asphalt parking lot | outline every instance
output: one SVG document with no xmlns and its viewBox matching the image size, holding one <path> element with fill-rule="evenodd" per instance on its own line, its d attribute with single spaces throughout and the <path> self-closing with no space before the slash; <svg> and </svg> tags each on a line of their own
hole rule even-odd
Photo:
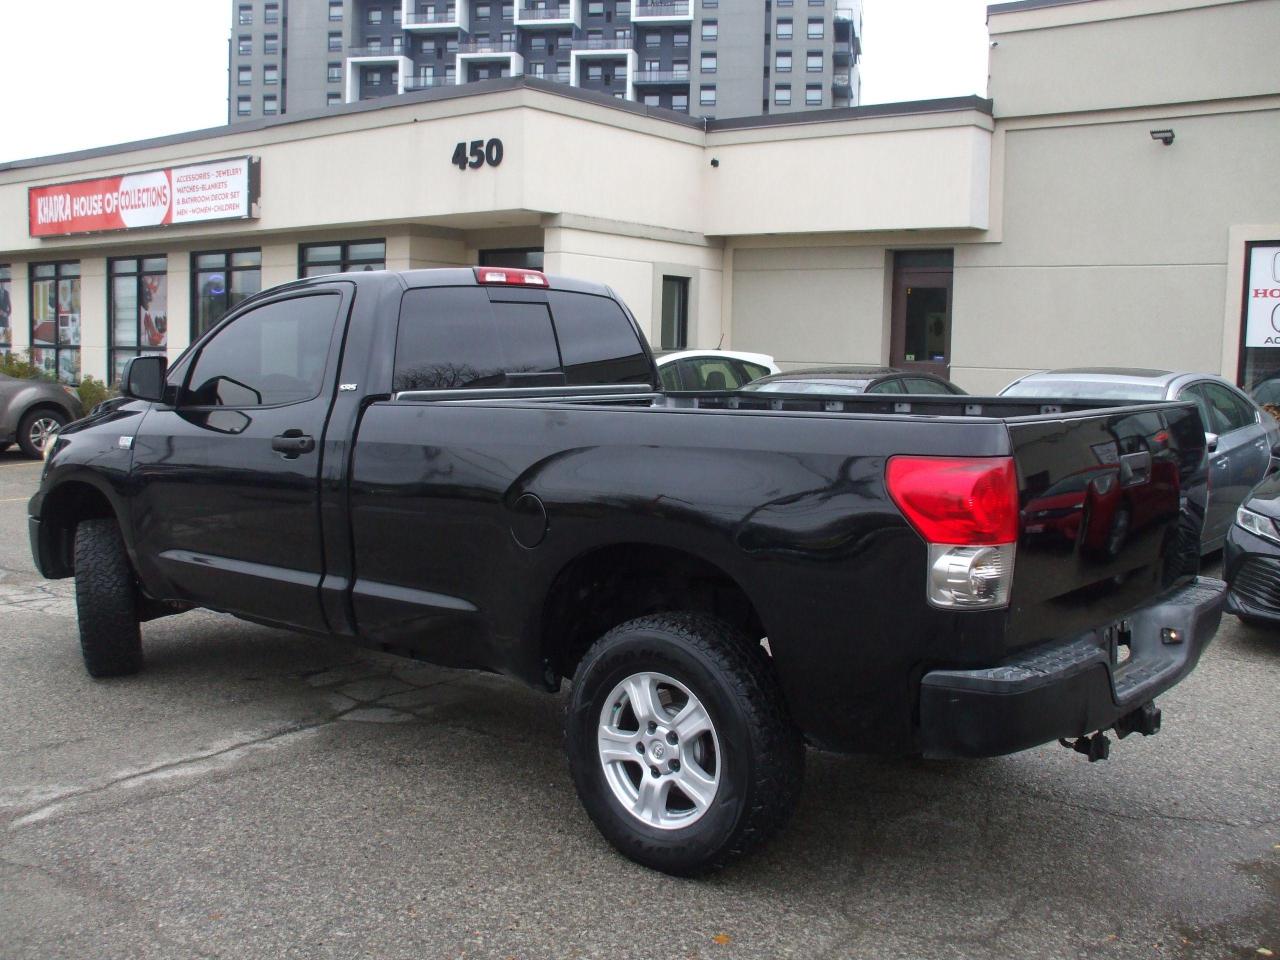
<svg viewBox="0 0 1280 960">
<path fill-rule="evenodd" d="M 146 671 L 136 678 L 94 683 L 80 665 L 70 581 L 40 581 L 27 554 L 26 505 L 40 467 L 6 452 L 0 458 L 0 952 L 3 958 L 296 957 L 738 958 L 757 957 L 1265 957 L 1280 954 L 1280 637 L 1228 619 L 1197 673 L 1163 700 L 1165 730 L 1115 745 L 1111 761 L 1093 765 L 1058 746 L 983 762 L 887 761 L 810 753 L 804 799 L 789 830 L 760 854 L 704 881 L 673 880 L 636 866 L 611 852 L 578 806 L 560 749 L 560 701 L 498 678 L 425 667 L 199 612 L 145 625 Z"/>
</svg>

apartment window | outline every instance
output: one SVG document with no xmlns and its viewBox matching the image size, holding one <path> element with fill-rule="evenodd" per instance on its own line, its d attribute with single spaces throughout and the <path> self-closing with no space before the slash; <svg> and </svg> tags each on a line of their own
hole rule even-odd
<svg viewBox="0 0 1280 960">
<path fill-rule="evenodd" d="M 328 92 L 326 99 L 327 106 L 332 106 L 341 104 L 343 102 L 342 95 L 336 92 Z"/>
<path fill-rule="evenodd" d="M 327 76 L 328 82 L 342 82 L 342 64 L 331 62 L 327 66 L 328 71 Z"/>
<path fill-rule="evenodd" d="M 377 239 L 364 241 L 309 244 L 301 245 L 299 249 L 299 273 L 301 277 L 307 277 L 334 273 L 368 271 L 385 269 L 385 240 Z"/>
<path fill-rule="evenodd" d="M 701 55 L 700 66 L 701 73 L 715 73 L 717 70 L 718 59 L 716 54 L 712 53 L 709 54 L 705 53 Z"/>
<path fill-rule="evenodd" d="M 775 72 L 780 73 L 790 73 L 792 69 L 792 54 L 788 51 L 778 51 L 775 56 Z"/>
<path fill-rule="evenodd" d="M 391 38 L 391 51 L 394 53 L 399 54 L 403 53 L 403 38 L 398 36 Z"/>
<path fill-rule="evenodd" d="M 825 5 L 825 0 L 808 0 L 808 5 L 811 7 L 821 7 Z"/>
<path fill-rule="evenodd" d="M 703 9 L 713 9 L 718 8 L 719 4 L 719 0 L 703 0 L 702 5 Z"/>
<path fill-rule="evenodd" d="M 252 67 L 238 67 L 237 79 L 238 85 L 250 85 L 252 81 Z"/>
<path fill-rule="evenodd" d="M 248 25 L 253 23 L 253 10 L 251 5 L 243 4 L 238 7 L 238 23 L 242 25 Z"/>
<path fill-rule="evenodd" d="M 456 67 L 448 66 L 445 71 L 446 84 L 453 85 L 456 80 Z"/>
<path fill-rule="evenodd" d="M 392 16 L 393 24 L 397 26 L 401 25 L 402 21 L 402 8 L 396 5 L 392 10 Z"/>
<path fill-rule="evenodd" d="M 687 76 L 689 71 L 689 60 L 678 59 L 673 61 L 672 66 L 673 72 L 678 75 Z"/>
<path fill-rule="evenodd" d="M 776 38 L 780 40 L 788 40 L 793 38 L 793 21 L 789 18 L 779 18 L 777 22 L 775 34 Z"/>
<path fill-rule="evenodd" d="M 264 84 L 271 85 L 277 85 L 279 82 L 279 67 L 276 65 L 266 65 L 264 68 Z"/>
<path fill-rule="evenodd" d="M 810 51 L 807 53 L 806 66 L 806 72 L 821 72 L 823 69 L 823 55 L 821 51 Z"/>
<path fill-rule="evenodd" d="M 541 78 L 545 77 L 545 63 L 539 61 L 528 64 L 528 72 L 530 76 Z"/>
<path fill-rule="evenodd" d="M 774 90 L 774 104 L 786 106 L 791 104 L 791 88 L 790 84 L 777 84 Z"/>
<path fill-rule="evenodd" d="M 682 112 L 688 112 L 688 94 L 674 94 L 672 100 L 671 109 Z"/>
<path fill-rule="evenodd" d="M 251 114 L 251 98 L 248 96 L 239 96 L 237 99 L 237 116 L 247 116 Z"/>
<path fill-rule="evenodd" d="M 478 19 L 489 19 L 491 15 L 491 5 L 486 3 L 484 4 L 477 4 L 475 8 L 475 17 Z"/>
<path fill-rule="evenodd" d="M 631 14 L 631 5 L 629 0 L 618 0 L 615 4 L 615 14 L 620 19 L 629 19 Z"/>
<path fill-rule="evenodd" d="M 243 56 L 252 55 L 252 40 L 251 36 L 245 35 L 238 36 L 237 47 L 238 54 Z"/>
<path fill-rule="evenodd" d="M 503 3 L 501 7 L 501 14 L 503 19 L 507 21 L 514 21 L 514 4 L 510 3 Z"/>
<path fill-rule="evenodd" d="M 646 94 L 643 98 L 643 104 L 647 107 L 660 107 L 660 97 L 656 94 Z"/>
<path fill-rule="evenodd" d="M 823 93 L 821 84 L 807 84 L 805 100 L 807 106 L 817 106 L 822 104 L 823 100 Z"/>
<path fill-rule="evenodd" d="M 267 3 L 264 7 L 264 23 L 271 24 L 279 23 L 279 5 L 275 3 Z"/>
<path fill-rule="evenodd" d="M 380 86 L 383 81 L 383 73 L 381 69 L 374 69 L 365 71 L 364 78 L 366 85 L 373 86 Z"/>
<path fill-rule="evenodd" d="M 343 4 L 342 0 L 330 0 L 328 18 L 332 22 L 339 22 L 343 20 Z"/>
<path fill-rule="evenodd" d="M 630 27 L 625 27 L 614 30 L 614 39 L 620 41 L 627 46 L 630 46 L 632 34 Z"/>
<path fill-rule="evenodd" d="M 192 254 L 191 337 L 193 341 L 217 324 L 228 311 L 244 300 L 261 290 L 261 252 L 258 248 L 245 250 L 201 252 Z"/>
<path fill-rule="evenodd" d="M 600 0 L 590 0 L 587 6 L 587 10 L 588 16 L 596 17 L 600 17 L 604 16 L 604 3 Z"/>
<path fill-rule="evenodd" d="M 382 48 L 382 41 L 380 37 L 375 37 L 373 38 L 366 38 L 365 45 L 369 52 L 374 53 L 380 52 Z"/>
<path fill-rule="evenodd" d="M 328 50 L 332 52 L 340 52 L 343 47 L 342 34 L 339 32 L 330 32 L 328 35 Z"/>
<path fill-rule="evenodd" d="M 81 284 L 78 260 L 52 263 L 34 264 L 30 269 L 30 338 L 32 362 L 46 374 L 68 384 L 78 384 L 80 379 Z"/>
<path fill-rule="evenodd" d="M 703 20 L 701 26 L 701 37 L 702 41 L 715 41 L 718 37 L 718 20 Z"/>
<path fill-rule="evenodd" d="M 688 344 L 689 298 L 689 278 L 676 276 L 664 276 L 662 283 L 661 322 L 661 350 L 684 350 Z"/>
<path fill-rule="evenodd" d="M 807 39 L 823 39 L 824 35 L 825 23 L 824 19 L 820 18 L 809 18 L 807 26 Z"/>
<path fill-rule="evenodd" d="M 793 6 L 793 0 L 776 0 L 776 5 L 780 7 L 789 7 Z"/>
<path fill-rule="evenodd" d="M 644 72 L 658 72 L 661 68 L 661 60 L 657 59 L 649 59 L 644 62 Z"/>
<path fill-rule="evenodd" d="M 458 40 L 455 38 L 452 39 L 448 39 L 445 44 L 445 50 L 447 54 L 456 54 L 458 51 Z"/>
<path fill-rule="evenodd" d="M 279 53 L 279 41 L 278 34 L 264 34 L 264 53 L 269 55 Z"/>
<path fill-rule="evenodd" d="M 700 105 L 705 106 L 716 106 L 716 87 L 713 85 L 704 85 L 700 87 Z"/>
<path fill-rule="evenodd" d="M 661 35 L 658 33 L 647 33 L 644 38 L 645 46 L 648 48 L 656 48 L 661 46 Z"/>
<path fill-rule="evenodd" d="M 587 29 L 587 39 L 590 41 L 599 41 L 603 40 L 603 29 Z"/>
<path fill-rule="evenodd" d="M 278 114 L 278 97 L 275 95 L 265 95 L 263 99 L 263 109 L 264 115 L 274 115 Z"/>
<path fill-rule="evenodd" d="M 600 65 L 589 65 L 588 70 L 588 80 L 593 81 L 603 81 L 603 67 Z"/>
<path fill-rule="evenodd" d="M 690 34 L 686 31 L 678 31 L 673 34 L 673 45 L 676 47 L 688 47 L 690 44 Z"/>
<path fill-rule="evenodd" d="M 372 7 L 367 12 L 367 22 L 372 25 L 381 24 L 383 19 L 383 12 L 381 8 L 377 7 Z"/>
<path fill-rule="evenodd" d="M 109 382 L 118 384 L 125 365 L 131 358 L 145 354 L 164 355 L 167 347 L 167 259 L 163 256 L 140 258 L 112 259 L 108 261 L 109 284 L 108 288 Z"/>
<path fill-rule="evenodd" d="M 540 54 L 545 52 L 546 48 L 546 38 L 541 35 L 534 35 L 530 40 L 531 51 Z"/>
<path fill-rule="evenodd" d="M 11 308 L 12 304 L 10 292 L 11 282 L 11 267 L 7 264 L 2 264 L 0 268 L 0 357 L 8 353 L 12 338 L 11 317 Z"/>
</svg>

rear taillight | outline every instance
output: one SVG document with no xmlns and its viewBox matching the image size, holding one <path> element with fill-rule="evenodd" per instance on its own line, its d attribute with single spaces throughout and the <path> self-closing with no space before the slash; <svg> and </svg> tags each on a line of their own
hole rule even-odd
<svg viewBox="0 0 1280 960">
<path fill-rule="evenodd" d="M 929 546 L 927 596 L 932 605 L 948 608 L 992 609 L 1008 605 L 1019 519 L 1016 471 L 1011 457 L 965 458 L 900 456 L 889 459 L 885 474 L 888 493 L 910 524 Z"/>
<path fill-rule="evenodd" d="M 506 285 L 544 287 L 548 287 L 549 283 L 545 275 L 541 271 L 517 268 L 507 268 L 475 267 L 474 272 L 478 283 L 488 285 Z"/>
</svg>

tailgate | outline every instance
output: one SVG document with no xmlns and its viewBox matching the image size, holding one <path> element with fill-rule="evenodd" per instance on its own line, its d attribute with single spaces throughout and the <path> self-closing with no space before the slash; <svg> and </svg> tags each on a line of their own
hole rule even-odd
<svg viewBox="0 0 1280 960">
<path fill-rule="evenodd" d="M 1175 585 L 1189 581 L 1198 571 L 1200 538 L 1207 495 L 1205 436 L 1199 415 L 1192 403 L 1164 403 L 1066 415 L 1059 418 L 1015 418 L 1007 421 L 1019 482 L 1020 530 L 1010 601 L 1007 641 L 1014 648 L 1076 633 L 1116 621 Z"/>
</svg>

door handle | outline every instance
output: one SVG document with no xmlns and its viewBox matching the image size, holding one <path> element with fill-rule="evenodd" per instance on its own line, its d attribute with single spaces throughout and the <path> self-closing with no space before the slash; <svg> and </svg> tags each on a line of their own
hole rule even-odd
<svg viewBox="0 0 1280 960">
<path fill-rule="evenodd" d="M 312 436 L 303 434 L 301 430 L 293 429 L 272 438 L 272 450 L 282 454 L 287 459 L 293 459 L 304 453 L 312 452 L 315 448 L 315 442 Z"/>
</svg>

